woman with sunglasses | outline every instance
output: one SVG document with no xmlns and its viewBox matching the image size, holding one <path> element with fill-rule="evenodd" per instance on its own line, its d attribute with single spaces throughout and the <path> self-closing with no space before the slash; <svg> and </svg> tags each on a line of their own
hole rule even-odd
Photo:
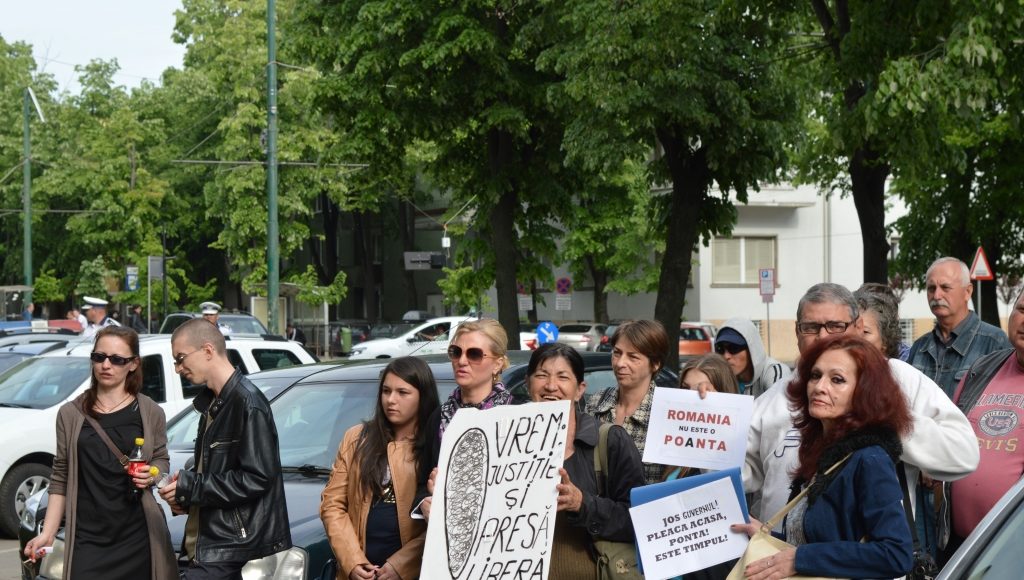
<svg viewBox="0 0 1024 580">
<path fill-rule="evenodd" d="M 414 578 L 419 575 L 426 530 L 425 522 L 409 517 L 417 486 L 417 468 L 427 462 L 425 441 L 434 435 L 424 427 L 439 404 L 435 380 L 427 364 L 415 357 L 402 357 L 390 362 L 381 374 L 376 409 L 373 418 L 348 430 L 340 444 L 331 477 L 323 492 L 320 513 L 332 548 L 340 564 L 337 578 L 355 580 Z"/>
<path fill-rule="evenodd" d="M 501 381 L 501 374 L 510 364 L 507 356 L 508 340 L 506 331 L 498 321 L 493 319 L 480 319 L 460 324 L 455 331 L 447 352 L 452 365 L 457 387 L 433 414 L 427 425 L 428 432 L 436 434 L 427 441 L 430 462 L 421 467 L 417 497 L 423 501 L 416 504 L 417 517 L 429 517 L 433 480 L 440 453 L 440 442 L 445 430 L 458 410 L 470 407 L 483 410 L 512 403 L 513 399 Z"/>
<path fill-rule="evenodd" d="M 527 383 L 530 397 L 535 402 L 571 400 L 566 440 L 564 466 L 559 472 L 562 479 L 558 486 L 557 507 L 549 577 L 561 580 L 597 580 L 595 539 L 634 543 L 634 531 L 629 514 L 631 489 L 645 484 L 640 456 L 629 435 L 620 426 L 611 426 L 607 434 L 607 472 L 602 478 L 604 485 L 599 487 L 594 465 L 594 454 L 599 451 L 600 423 L 591 416 L 578 412 L 577 405 L 585 391 L 583 358 L 576 350 L 566 344 L 551 343 L 540 346 L 531 356 L 527 371 Z"/>
<path fill-rule="evenodd" d="M 617 386 L 606 389 L 588 402 L 587 411 L 601 421 L 622 426 L 631 437 L 642 457 L 645 444 L 655 384 L 653 379 L 663 366 L 668 350 L 668 334 L 659 322 L 651 320 L 637 320 L 623 323 L 618 326 L 610 341 L 612 348 L 611 360 Z M 662 481 L 665 465 L 644 463 L 645 482 L 649 484 Z"/>
<path fill-rule="evenodd" d="M 111 326 L 99 329 L 90 358 L 92 362 L 91 384 L 83 394 L 60 408 L 57 420 L 57 449 L 49 490 L 49 505 L 41 533 L 26 544 L 25 555 L 33 560 L 42 548 L 52 545 L 63 516 L 65 520 L 66 550 L 64 556 L 65 577 L 72 580 L 96 578 L 134 580 L 145 578 L 161 580 L 179 577 L 163 512 L 150 491 L 155 479 L 148 473 L 151 465 L 166 473 L 169 464 L 166 442 L 165 414 L 156 403 L 141 393 L 142 377 L 138 335 L 128 327 Z M 135 446 L 136 438 L 144 438 L 142 450 L 146 465 L 137 471 L 140 475 L 130 476 L 123 462 Z M 119 451 L 116 455 L 104 439 L 104 434 Z"/>
<path fill-rule="evenodd" d="M 788 366 L 767 355 L 760 333 L 751 320 L 743 318 L 733 318 L 726 321 L 716 335 L 714 347 L 716 353 L 722 356 L 729 364 L 739 383 L 739 392 L 758 397 L 776 383 L 789 380 L 793 372 Z"/>
</svg>

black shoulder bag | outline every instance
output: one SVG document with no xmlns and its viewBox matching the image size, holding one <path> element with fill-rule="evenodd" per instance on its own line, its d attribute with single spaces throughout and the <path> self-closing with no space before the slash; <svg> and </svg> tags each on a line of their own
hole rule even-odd
<svg viewBox="0 0 1024 580">
<path fill-rule="evenodd" d="M 916 532 L 916 528 L 904 464 L 901 462 L 896 465 L 897 474 L 903 490 L 903 502 L 907 520 L 913 540 L 913 567 L 906 577 L 909 580 L 933 580 L 938 576 L 940 569 L 932 556 L 921 546 Z"/>
</svg>

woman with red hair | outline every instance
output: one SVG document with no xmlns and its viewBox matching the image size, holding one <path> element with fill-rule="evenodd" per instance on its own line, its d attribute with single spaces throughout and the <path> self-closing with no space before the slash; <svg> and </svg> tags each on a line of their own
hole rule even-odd
<svg viewBox="0 0 1024 580">
<path fill-rule="evenodd" d="M 785 518 L 784 537 L 794 547 L 748 564 L 744 576 L 756 580 L 802 575 L 855 578 L 890 578 L 905 575 L 913 564 L 913 545 L 903 505 L 903 491 L 895 469 L 902 451 L 900 436 L 910 433 L 912 421 L 908 405 L 882 354 L 864 339 L 850 335 L 835 335 L 817 342 L 800 360 L 796 379 L 788 385 L 787 392 L 801 437 L 798 468 L 794 474 L 793 497 L 803 490 L 808 491 Z M 751 524 L 733 525 L 732 529 L 753 535 L 762 525 L 751 517 Z"/>
</svg>

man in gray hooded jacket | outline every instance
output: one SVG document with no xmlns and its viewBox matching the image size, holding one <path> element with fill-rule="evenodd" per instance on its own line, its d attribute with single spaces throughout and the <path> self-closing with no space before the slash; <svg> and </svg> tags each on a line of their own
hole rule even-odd
<svg viewBox="0 0 1024 580">
<path fill-rule="evenodd" d="M 767 355 L 758 330 L 751 320 L 743 318 L 733 318 L 726 321 L 717 334 L 715 341 L 715 352 L 724 357 L 729 364 L 739 383 L 741 393 L 749 394 L 756 398 L 777 382 L 781 380 L 788 380 L 792 373 L 788 366 Z"/>
</svg>

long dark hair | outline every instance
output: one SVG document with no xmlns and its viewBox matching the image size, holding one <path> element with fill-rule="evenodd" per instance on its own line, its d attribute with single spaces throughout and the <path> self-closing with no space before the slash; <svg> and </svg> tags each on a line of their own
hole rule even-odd
<svg viewBox="0 0 1024 580">
<path fill-rule="evenodd" d="M 796 378 L 786 388 L 792 410 L 797 414 L 793 424 L 800 431 L 801 439 L 798 456 L 800 463 L 794 475 L 809 482 L 817 470 L 819 460 L 826 449 L 853 432 L 869 428 L 887 429 L 900 436 L 908 434 L 912 426 L 912 419 L 907 401 L 882 353 L 864 339 L 853 335 L 845 334 L 827 337 L 814 343 L 809 350 L 801 355 Z M 826 435 L 822 422 L 809 414 L 809 400 L 807 390 L 814 364 L 828 350 L 843 350 L 852 357 L 857 366 L 856 386 L 852 398 L 849 413 L 833 421 L 833 427 Z"/>
<path fill-rule="evenodd" d="M 416 418 L 417 426 L 414 446 L 417 470 L 430 462 L 426 444 L 430 435 L 425 428 L 431 415 L 439 406 L 439 401 L 435 379 L 428 365 L 419 358 L 411 357 L 399 357 L 389 363 L 381 373 L 374 416 L 364 423 L 364 427 L 356 450 L 359 458 L 361 486 L 373 495 L 379 495 L 382 491 L 382 483 L 387 465 L 387 445 L 394 440 L 394 432 L 383 408 L 382 395 L 385 380 L 388 374 L 392 374 L 419 390 L 419 406 Z"/>
<path fill-rule="evenodd" d="M 132 355 L 135 359 L 139 359 L 139 338 L 137 333 L 130 328 L 121 326 L 110 326 L 100 329 L 95 336 L 94 347 L 102 338 L 110 336 L 121 340 L 128 345 Z M 83 404 L 84 411 L 94 418 L 99 417 L 94 408 L 97 401 L 98 385 L 92 362 L 90 368 L 90 388 L 84 393 Z M 136 360 L 137 364 L 136 368 L 127 374 L 125 382 L 126 392 L 134 396 L 140 392 L 142 385 L 142 365 L 141 360 Z"/>
</svg>

